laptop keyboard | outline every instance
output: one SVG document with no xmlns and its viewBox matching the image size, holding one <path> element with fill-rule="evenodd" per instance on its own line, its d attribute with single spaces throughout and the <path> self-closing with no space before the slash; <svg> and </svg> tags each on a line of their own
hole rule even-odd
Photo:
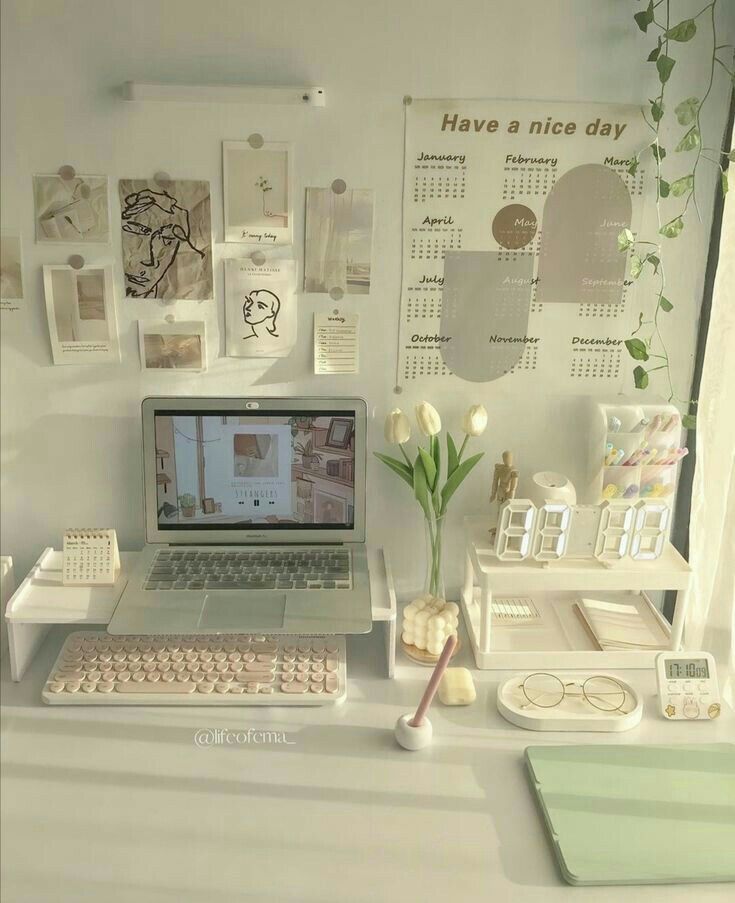
<svg viewBox="0 0 735 903">
<path fill-rule="evenodd" d="M 348 590 L 352 588 L 352 564 L 350 550 L 335 547 L 324 548 L 292 549 L 255 548 L 246 550 L 208 550 L 204 549 L 162 550 L 156 553 L 143 585 L 145 590 L 238 590 Z"/>
</svg>

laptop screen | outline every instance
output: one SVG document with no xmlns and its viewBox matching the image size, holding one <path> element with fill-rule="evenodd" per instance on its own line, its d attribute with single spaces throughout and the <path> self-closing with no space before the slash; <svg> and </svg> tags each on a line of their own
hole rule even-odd
<svg viewBox="0 0 735 903">
<path fill-rule="evenodd" d="M 156 410 L 154 419 L 157 526 L 161 531 L 314 530 L 354 529 L 355 512 L 355 411 L 270 411 L 260 409 L 256 411 L 229 411 Z"/>
</svg>

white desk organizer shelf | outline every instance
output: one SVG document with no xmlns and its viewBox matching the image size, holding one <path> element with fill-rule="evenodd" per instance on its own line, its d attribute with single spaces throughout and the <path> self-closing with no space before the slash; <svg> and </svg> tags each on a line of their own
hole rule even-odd
<svg viewBox="0 0 735 903">
<path fill-rule="evenodd" d="M 634 542 L 626 539 L 622 554 L 599 550 L 599 536 L 604 532 L 594 526 L 609 508 L 593 506 L 577 506 L 571 513 L 571 522 L 578 527 L 576 538 L 573 528 L 569 540 L 570 556 L 557 555 L 554 546 L 560 542 L 552 527 L 546 540 L 533 522 L 517 546 L 516 560 L 500 560 L 496 553 L 489 517 L 465 518 L 465 574 L 461 600 L 465 624 L 477 667 L 483 669 L 528 671 L 546 668 L 651 668 L 660 649 L 680 649 L 691 571 L 690 567 L 665 537 L 652 540 L 657 546 L 658 557 L 633 557 Z M 634 606 L 644 626 L 654 637 L 659 648 L 602 650 L 577 610 L 584 597 Z M 678 594 L 673 625 L 668 624 L 646 593 L 674 589 Z M 616 516 L 632 524 L 640 509 L 613 502 Z M 652 555 L 639 545 L 637 554 Z M 532 504 L 518 499 L 519 507 Z M 593 557 L 596 549 L 604 560 Z M 535 521 L 536 511 L 528 517 Z"/>
<path fill-rule="evenodd" d="M 51 626 L 76 624 L 95 625 L 107 625 L 126 585 L 139 553 L 135 552 L 120 553 L 121 565 L 119 577 L 113 586 L 63 586 L 62 581 L 62 552 L 46 547 L 28 575 L 8 601 L 5 614 L 8 629 L 11 675 L 14 681 L 21 680 Z M 368 553 L 373 621 L 383 623 L 388 677 L 393 677 L 395 664 L 396 624 L 396 599 L 389 560 L 381 548 L 369 548 Z"/>
<path fill-rule="evenodd" d="M 682 445 L 684 435 L 678 410 L 672 405 L 603 404 L 595 403 L 590 451 L 592 480 L 591 497 L 593 501 L 620 499 L 633 500 L 651 498 L 661 498 L 673 505 L 677 482 L 679 456 L 676 452 Z"/>
</svg>

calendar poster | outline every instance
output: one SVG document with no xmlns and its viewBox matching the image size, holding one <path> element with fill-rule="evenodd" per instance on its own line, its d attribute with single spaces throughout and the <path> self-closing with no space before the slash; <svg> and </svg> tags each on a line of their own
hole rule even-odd
<svg viewBox="0 0 735 903">
<path fill-rule="evenodd" d="M 650 141 L 640 108 L 633 106 L 517 101 L 415 100 L 407 106 L 402 289 L 397 384 L 434 377 L 480 382 L 501 381 L 504 386 L 574 394 L 616 390 L 629 383 L 629 371 L 634 365 L 623 344 L 638 321 L 628 255 L 618 252 L 617 235 L 625 228 L 637 231 L 650 181 L 642 165 L 633 176 L 627 172 L 633 157 Z"/>
</svg>

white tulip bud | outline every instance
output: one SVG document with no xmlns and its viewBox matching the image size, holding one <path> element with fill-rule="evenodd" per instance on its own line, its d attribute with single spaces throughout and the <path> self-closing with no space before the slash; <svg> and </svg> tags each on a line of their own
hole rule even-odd
<svg viewBox="0 0 735 903">
<path fill-rule="evenodd" d="M 386 418 L 384 428 L 384 434 L 386 441 L 390 444 L 404 444 L 409 440 L 411 431 L 409 419 L 400 409 L 396 408 L 389 413 Z"/>
<path fill-rule="evenodd" d="M 440 415 L 432 405 L 427 402 L 422 402 L 416 406 L 416 416 L 419 427 L 421 431 L 425 436 L 430 437 L 437 435 L 442 428 Z"/>
<path fill-rule="evenodd" d="M 463 432 L 469 436 L 477 437 L 483 434 L 487 426 L 488 419 L 488 415 L 484 406 L 480 404 L 471 406 L 464 416 L 462 426 Z"/>
</svg>

